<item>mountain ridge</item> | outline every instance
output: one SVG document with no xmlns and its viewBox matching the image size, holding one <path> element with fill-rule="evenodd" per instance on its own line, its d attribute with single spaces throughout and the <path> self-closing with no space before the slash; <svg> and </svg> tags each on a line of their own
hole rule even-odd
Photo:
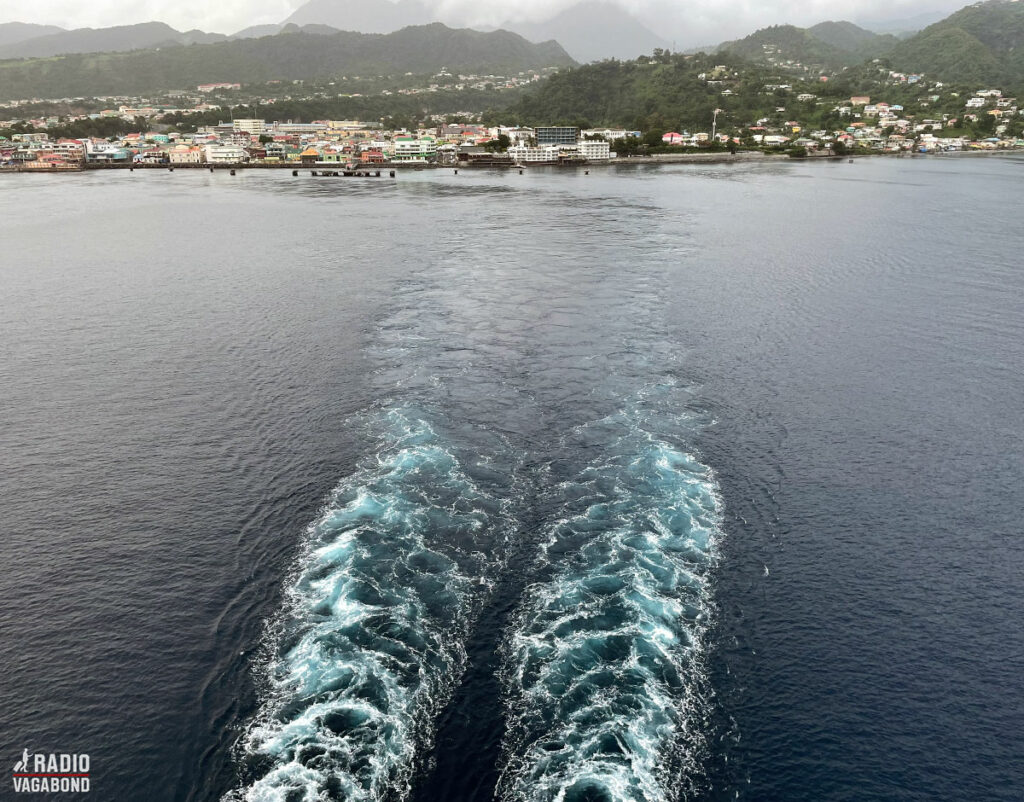
<svg viewBox="0 0 1024 802">
<path fill-rule="evenodd" d="M 1024 90 L 1024 3 L 1019 0 L 990 0 L 965 7 L 898 44 L 888 58 L 893 66 L 908 71 L 923 72 L 948 79 L 989 83 L 1003 83 Z"/>
<path fill-rule="evenodd" d="M 756 63 L 774 64 L 791 60 L 807 65 L 819 65 L 826 68 L 835 69 L 852 66 L 883 54 L 895 46 L 898 40 L 894 36 L 876 34 L 847 21 L 825 21 L 809 28 L 802 28 L 788 24 L 771 26 L 760 29 L 742 39 L 726 42 L 718 46 L 715 52 L 728 53 Z"/>
<path fill-rule="evenodd" d="M 266 37 L 118 53 L 78 54 L 42 59 L 0 62 L 0 90 L 5 98 L 89 96 L 100 94 L 136 94 L 214 82 L 263 83 L 273 80 L 318 80 L 351 75 L 433 74 L 443 69 L 490 74 L 514 74 L 526 69 L 567 66 L 576 63 L 557 42 L 532 43 L 509 31 L 481 32 L 435 24 L 409 27 L 390 34 L 364 34 L 342 31 L 324 35 L 297 30 Z"/>
<path fill-rule="evenodd" d="M 479 30 L 507 30 L 517 33 L 530 41 L 539 42 L 555 39 L 578 61 L 589 61 L 607 58 L 633 58 L 669 44 L 649 29 L 634 16 L 621 7 L 607 0 L 582 0 L 570 7 L 538 22 L 521 22 L 507 20 L 494 28 L 473 25 L 452 15 L 440 14 L 442 23 Z M 426 24 L 437 20 L 439 15 L 419 0 L 400 0 L 396 3 L 385 0 L 371 4 L 354 0 L 308 0 L 286 19 L 285 23 L 305 24 L 322 23 L 343 30 L 352 30 L 367 33 L 388 33 L 411 24 Z"/>
<path fill-rule="evenodd" d="M 41 36 L 59 33 L 66 30 L 58 26 L 16 22 L 0 23 L 0 47 L 16 44 L 23 41 Z"/>
<path fill-rule="evenodd" d="M 225 40 L 227 36 L 195 30 L 180 32 L 165 23 L 151 22 L 103 28 L 82 28 L 51 33 L 0 46 L 0 59 L 23 58 L 45 58 L 76 53 L 121 52 L 175 44 L 205 44 Z"/>
</svg>

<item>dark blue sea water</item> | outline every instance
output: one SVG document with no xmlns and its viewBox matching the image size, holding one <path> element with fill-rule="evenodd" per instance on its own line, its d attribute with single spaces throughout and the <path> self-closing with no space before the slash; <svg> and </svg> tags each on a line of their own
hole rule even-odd
<svg viewBox="0 0 1024 802">
<path fill-rule="evenodd" d="M 0 677 L 0 747 L 12 766 L 23 751 L 90 753 L 93 799 L 200 802 L 501 800 L 505 802 L 674 802 L 678 800 L 1015 800 L 1024 793 L 1020 730 L 1024 722 L 1024 229 L 1019 220 L 1024 161 L 1012 158 L 923 158 L 832 163 L 612 168 L 606 172 L 403 172 L 394 182 L 293 178 L 289 172 L 158 172 L 6 177 L 0 183 Z"/>
</svg>

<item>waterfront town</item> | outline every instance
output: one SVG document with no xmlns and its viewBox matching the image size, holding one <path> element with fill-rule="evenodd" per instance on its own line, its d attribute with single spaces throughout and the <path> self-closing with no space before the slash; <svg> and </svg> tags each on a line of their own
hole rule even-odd
<svg viewBox="0 0 1024 802">
<path fill-rule="evenodd" d="M 231 119 L 231 106 L 209 102 L 212 91 L 238 89 L 237 83 L 199 85 L 192 96 L 182 93 L 180 107 L 133 96 L 92 99 L 109 102 L 110 108 L 78 116 L 16 117 L 0 123 L 0 170 L 52 172 L 114 167 L 281 166 L 379 166 L 575 164 L 605 163 L 655 153 L 662 159 L 678 154 L 754 151 L 812 157 L 860 154 L 907 154 L 996 151 L 1024 148 L 1019 122 L 1024 113 L 1016 98 L 1004 96 L 1000 89 L 983 87 L 957 100 L 963 109 L 960 115 L 908 113 L 902 105 L 862 95 L 832 104 L 831 113 L 843 122 L 842 127 L 812 129 L 784 106 L 776 107 L 774 115 L 747 121 L 746 125 L 719 125 L 718 108 L 703 131 L 648 131 L 556 125 L 531 127 L 483 124 L 475 114 L 439 115 L 427 127 L 389 128 L 381 121 L 338 120 L 284 121 L 251 117 Z M 108 137 L 70 137 L 50 134 L 71 123 L 111 119 L 138 124 L 138 130 Z M 209 115 L 222 112 L 229 118 L 185 132 L 167 121 L 168 116 Z M 981 120 L 989 123 L 986 137 L 954 136 L 950 132 Z M 796 109 L 822 104 L 814 93 L 802 92 L 793 96 Z M 0 112 L 14 113 L 40 100 L 3 103 Z M 773 84 L 764 90 L 780 96 L 793 87 Z M 920 76 L 895 76 L 914 84 Z"/>
</svg>

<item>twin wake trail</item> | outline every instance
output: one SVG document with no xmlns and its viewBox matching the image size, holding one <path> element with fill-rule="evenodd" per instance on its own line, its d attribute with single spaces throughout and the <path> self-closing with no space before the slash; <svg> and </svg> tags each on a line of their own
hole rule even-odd
<svg viewBox="0 0 1024 802">
<path fill-rule="evenodd" d="M 569 478 L 552 486 L 546 505 L 555 510 L 534 573 L 543 578 L 528 587 L 502 648 L 507 730 L 498 796 L 508 802 L 669 802 L 700 772 L 707 717 L 704 647 L 712 605 L 709 577 L 717 560 L 721 510 L 713 473 L 680 446 L 694 428 L 674 412 L 670 388 L 655 388 L 628 409 L 575 429 L 562 445 Z M 320 518 L 309 527 L 280 622 L 261 709 L 241 742 L 243 786 L 227 795 L 223 802 L 371 802 L 406 799 L 423 758 L 430 753 L 437 719 L 465 670 L 467 637 L 502 568 L 512 527 L 510 470 L 481 459 L 460 460 L 451 444 L 417 412 L 401 407 L 383 413 L 377 456 L 337 487 Z"/>
<path fill-rule="evenodd" d="M 376 458 L 338 486 L 320 518 L 309 527 L 295 577 L 290 584 L 277 647 L 269 665 L 268 688 L 261 710 L 242 741 L 242 764 L 247 783 L 224 799 L 251 802 L 305 802 L 401 799 L 407 796 L 419 757 L 429 751 L 438 714 L 449 699 L 467 661 L 463 644 L 495 577 L 508 530 L 505 504 L 471 478 L 472 468 L 484 465 L 465 466 L 427 420 L 408 409 L 392 409 L 383 415 L 383 433 Z"/>
</svg>

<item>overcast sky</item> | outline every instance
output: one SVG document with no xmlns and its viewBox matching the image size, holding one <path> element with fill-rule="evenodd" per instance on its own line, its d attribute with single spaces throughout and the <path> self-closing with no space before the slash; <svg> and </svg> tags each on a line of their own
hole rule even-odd
<svg viewBox="0 0 1024 802">
<path fill-rule="evenodd" d="M 766 25 L 784 23 L 807 25 L 829 19 L 884 20 L 907 18 L 933 11 L 951 11 L 966 4 L 963 0 L 851 0 L 842 4 L 829 0 L 736 0 L 716 3 L 705 0 L 613 0 L 632 11 L 667 40 L 676 40 L 679 49 L 739 37 Z M 282 21 L 306 0 L 222 0 L 184 3 L 179 0 L 138 0 L 128 5 L 122 0 L 33 0 L 0 0 L 0 22 L 15 21 L 53 24 L 65 27 L 97 27 L 160 20 L 180 30 L 197 29 L 231 34 L 249 25 Z M 518 0 L 514 3 L 479 0 L 423 0 L 428 5 L 437 9 L 440 20 L 492 26 L 508 20 L 543 19 L 573 4 L 578 0 Z M 366 0 L 366 2 L 385 2 L 389 0 Z"/>
</svg>

